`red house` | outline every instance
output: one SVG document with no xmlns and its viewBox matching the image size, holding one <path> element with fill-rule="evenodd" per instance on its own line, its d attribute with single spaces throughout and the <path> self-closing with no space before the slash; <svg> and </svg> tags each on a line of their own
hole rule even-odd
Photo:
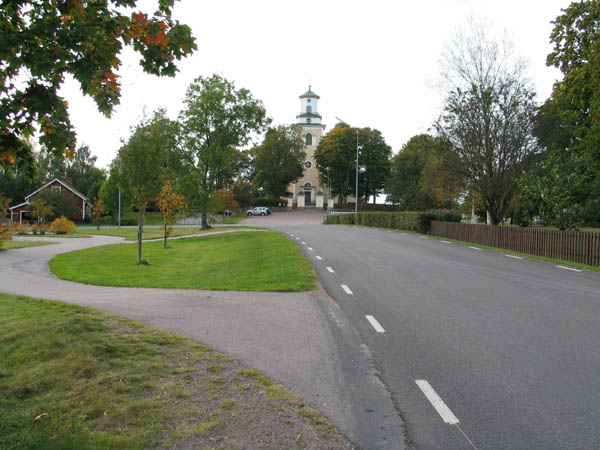
<svg viewBox="0 0 600 450">
<path fill-rule="evenodd" d="M 64 182 L 58 179 L 54 179 L 34 192 L 25 197 L 25 202 L 22 203 L 9 208 L 11 223 L 15 222 L 32 221 L 29 215 L 30 201 L 39 193 L 45 189 L 51 189 L 56 190 L 66 195 L 72 196 L 75 200 L 79 213 L 69 219 L 76 221 L 83 221 L 91 206 L 88 198 Z"/>
</svg>

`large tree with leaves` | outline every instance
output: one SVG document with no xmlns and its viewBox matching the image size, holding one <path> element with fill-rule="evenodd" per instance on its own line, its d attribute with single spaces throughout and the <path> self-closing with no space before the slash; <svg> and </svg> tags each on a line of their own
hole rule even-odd
<svg viewBox="0 0 600 450">
<path fill-rule="evenodd" d="M 594 0 L 585 0 L 571 3 L 556 19 L 550 39 L 554 46 L 553 51 L 547 56 L 547 64 L 559 68 L 565 77 L 556 83 L 551 97 L 545 105 L 545 111 L 554 113 L 554 115 L 547 114 L 544 118 L 550 117 L 554 118 L 552 138 L 547 147 L 557 150 L 568 150 L 582 156 L 587 155 L 597 173 L 600 173 L 600 2 Z"/>
<path fill-rule="evenodd" d="M 181 117 L 182 156 L 184 163 L 185 176 L 182 181 L 183 192 L 188 203 L 189 208 L 200 212 L 202 216 L 202 228 L 208 228 L 208 212 L 211 194 L 231 183 L 241 168 L 240 162 L 243 157 L 241 150 L 250 140 L 252 133 L 260 133 L 264 131 L 269 122 L 266 116 L 265 108 L 260 100 L 254 99 L 247 89 L 236 89 L 234 83 L 214 73 L 210 78 L 198 77 L 188 88 Z"/>
<path fill-rule="evenodd" d="M 399 205 L 402 210 L 424 210 L 441 208 L 446 209 L 451 209 L 457 206 L 457 201 L 464 188 L 464 178 L 459 168 L 459 161 L 455 153 L 451 151 L 449 143 L 438 137 L 424 134 L 412 137 L 392 159 L 391 166 L 391 173 L 386 183 L 386 191 L 388 195 L 388 200 Z"/>
<path fill-rule="evenodd" d="M 359 164 L 361 172 L 359 180 L 359 196 L 364 197 L 367 202 L 369 197 L 373 195 L 373 203 L 376 203 L 377 196 L 385 187 L 385 182 L 389 175 L 390 171 L 390 159 L 392 154 L 391 147 L 387 145 L 380 131 L 375 129 L 367 128 L 359 129 L 359 140 L 360 144 L 359 153 Z"/>
<path fill-rule="evenodd" d="M 0 0 L 0 122 L 0 167 L 10 173 L 17 167 L 26 171 L 29 176 L 33 176 L 33 155 L 25 140 L 36 131 L 40 133 L 40 141 L 50 152 L 70 156 L 75 153 L 76 137 L 69 119 L 67 102 L 57 93 L 67 75 L 72 75 L 79 83 L 84 94 L 92 97 L 102 113 L 109 116 L 120 97 L 120 84 L 117 72 L 121 64 L 118 56 L 125 45 L 131 47 L 141 55 L 141 64 L 145 72 L 158 75 L 173 76 L 177 71 L 175 60 L 190 54 L 196 47 L 190 28 L 173 20 L 171 14 L 174 0 L 158 0 L 158 9 L 152 16 L 135 10 L 138 0 L 97 0 L 93 2 L 41 0 Z"/>
<path fill-rule="evenodd" d="M 164 110 L 158 110 L 151 118 L 142 120 L 133 130 L 132 134 L 128 141 L 119 151 L 119 157 L 121 161 L 120 176 L 123 181 L 123 185 L 129 189 L 134 204 L 138 211 L 138 263 L 142 263 L 142 248 L 143 218 L 148 202 L 155 199 L 161 190 L 167 170 L 167 166 L 171 155 L 175 152 L 177 136 L 177 125 L 166 117 Z"/>
<path fill-rule="evenodd" d="M 256 186 L 264 188 L 265 192 L 275 198 L 285 194 L 289 183 L 303 175 L 304 169 L 302 164 L 306 156 L 301 130 L 296 125 L 288 126 L 281 125 L 268 131 L 261 145 L 255 148 L 255 173 L 254 182 Z"/>
</svg>

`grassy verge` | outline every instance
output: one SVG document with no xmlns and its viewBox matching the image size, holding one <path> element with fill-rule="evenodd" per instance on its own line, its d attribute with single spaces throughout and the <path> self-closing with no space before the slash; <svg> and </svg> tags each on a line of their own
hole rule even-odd
<svg viewBox="0 0 600 450">
<path fill-rule="evenodd" d="M 29 247 L 55 244 L 58 242 L 44 241 L 16 241 L 12 240 L 10 241 L 5 241 L 0 251 L 14 249 Z"/>
<path fill-rule="evenodd" d="M 133 241 L 137 240 L 137 228 L 102 228 L 101 226 L 100 230 L 93 228 L 86 228 L 78 229 L 76 233 L 81 233 L 85 235 L 97 235 L 116 236 L 126 238 L 124 239 Z M 197 234 L 234 229 L 233 227 L 221 227 L 204 230 L 200 227 L 173 227 L 170 237 L 184 236 L 193 234 Z M 143 228 L 143 240 L 154 239 L 158 239 L 163 237 L 163 230 L 160 228 Z"/>
<path fill-rule="evenodd" d="M 167 249 L 162 249 L 162 242 L 151 242 L 143 244 L 143 257 L 149 265 L 137 265 L 137 244 L 108 245 L 59 255 L 50 262 L 51 271 L 60 278 L 87 284 L 136 287 L 255 291 L 308 291 L 316 288 L 316 277 L 310 264 L 302 255 L 298 247 L 279 233 L 271 232 L 245 232 L 175 240 L 170 241 Z"/>
<path fill-rule="evenodd" d="M 278 449 L 283 448 L 353 448 L 322 416 L 303 405 L 302 401 L 262 374 L 189 339 L 136 322 L 90 309 L 58 302 L 0 294 L 0 407 L 0 449 L 70 449 L 217 448 L 221 449 L 250 448 Z"/>
</svg>

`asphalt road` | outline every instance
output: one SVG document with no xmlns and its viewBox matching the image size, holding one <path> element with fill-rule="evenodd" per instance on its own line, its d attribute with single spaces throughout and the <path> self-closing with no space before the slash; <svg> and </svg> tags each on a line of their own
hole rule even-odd
<svg viewBox="0 0 600 450">
<path fill-rule="evenodd" d="M 327 292 L 334 298 L 358 333 L 386 389 L 391 393 L 398 415 L 403 419 L 409 446 L 418 449 L 600 449 L 600 273 L 571 271 L 542 261 L 511 258 L 504 254 L 399 232 L 343 226 L 283 225 L 275 228 L 287 233 L 313 263 Z"/>
</svg>

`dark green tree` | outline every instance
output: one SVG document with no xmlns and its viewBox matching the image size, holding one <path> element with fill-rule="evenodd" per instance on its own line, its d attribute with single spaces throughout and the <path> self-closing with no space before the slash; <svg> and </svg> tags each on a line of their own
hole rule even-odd
<svg viewBox="0 0 600 450">
<path fill-rule="evenodd" d="M 385 187 L 385 182 L 388 178 L 390 173 L 390 159 L 392 155 L 392 151 L 390 146 L 386 144 L 385 140 L 379 130 L 368 128 L 359 129 L 359 140 L 360 144 L 359 153 L 359 164 L 361 172 L 359 179 L 359 196 L 364 197 L 367 203 L 370 196 L 373 196 L 373 203 L 376 203 L 376 198 L 378 193 L 382 192 Z"/>
<path fill-rule="evenodd" d="M 255 173 L 254 182 L 256 186 L 263 187 L 266 193 L 276 199 L 286 194 L 289 183 L 298 178 L 302 177 L 304 171 L 303 162 L 306 156 L 301 130 L 296 125 L 288 126 L 281 125 L 268 131 L 261 145 L 255 148 Z"/>
<path fill-rule="evenodd" d="M 235 89 L 234 83 L 216 74 L 208 78 L 198 77 L 188 88 L 180 121 L 182 126 L 181 131 L 183 168 L 185 172 L 180 185 L 190 209 L 201 212 L 202 218 L 202 228 L 208 228 L 208 212 L 211 196 L 215 191 L 231 184 L 241 169 L 240 161 L 243 156 L 241 148 L 249 142 L 251 134 L 263 132 L 269 122 L 262 102 L 253 98 L 247 89 Z"/>
<path fill-rule="evenodd" d="M 73 194 L 65 189 L 58 190 L 48 189 L 44 189 L 34 197 L 44 199 L 47 204 L 52 205 L 54 211 L 45 218 L 49 222 L 59 217 L 64 216 L 69 219 L 76 220 L 82 220 L 81 211 L 77 206 L 77 202 Z"/>
<path fill-rule="evenodd" d="M 170 154 L 175 152 L 177 135 L 176 134 L 176 126 L 166 116 L 164 110 L 159 110 L 149 119 L 144 119 L 134 128 L 131 136 L 128 141 L 119 151 L 121 162 L 120 176 L 124 186 L 128 188 L 138 212 L 138 264 L 143 263 L 142 253 L 143 217 L 149 202 L 155 199 L 161 190 L 167 170 L 167 164 Z"/>
<path fill-rule="evenodd" d="M 0 166 L 9 173 L 19 168 L 30 178 L 34 173 L 34 160 L 32 151 L 26 140 L 37 130 L 40 134 L 40 143 L 52 154 L 71 156 L 75 153 L 76 137 L 68 116 L 68 105 L 58 92 L 66 76 L 71 74 L 79 83 L 83 93 L 93 98 L 101 112 L 109 116 L 120 97 L 120 86 L 117 71 L 122 64 L 118 57 L 124 46 L 131 47 L 142 56 L 140 64 L 147 73 L 172 76 L 177 72 L 175 61 L 192 53 L 196 46 L 189 27 L 180 24 L 171 17 L 174 0 L 158 0 L 158 10 L 151 16 L 134 10 L 137 0 L 97 0 L 93 2 L 41 0 L 1 0 L 0 5 L 0 97 Z"/>
</svg>

